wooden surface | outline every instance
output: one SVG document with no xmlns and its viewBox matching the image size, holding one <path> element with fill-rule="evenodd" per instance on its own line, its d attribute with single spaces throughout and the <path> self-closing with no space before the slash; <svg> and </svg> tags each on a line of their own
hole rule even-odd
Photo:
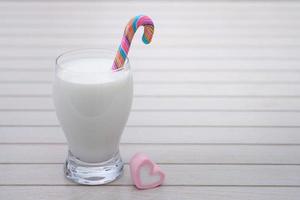
<svg viewBox="0 0 300 200">
<path fill-rule="evenodd" d="M 156 1 L 152 2 L 140 1 L 125 2 L 121 1 L 43 1 L 2 1 L 0 5 L 0 199 L 10 200 L 15 199 L 33 200 L 39 199 L 196 199 L 277 200 L 281 199 L 296 200 L 300 199 L 300 3 L 293 1 L 236 1 L 188 1 L 180 2 Z M 64 179 L 62 167 L 67 149 L 66 142 L 57 120 L 51 97 L 51 86 L 55 58 L 64 51 L 76 48 L 101 48 L 116 49 L 127 21 L 133 14 L 146 13 L 154 19 L 156 27 L 153 43 L 145 47 L 140 40 L 142 30 L 137 33 L 130 54 L 135 83 L 133 108 L 122 138 L 121 153 L 126 164 L 124 177 L 106 186 L 86 187 L 76 185 Z M 168 173 L 164 186 L 149 191 L 138 191 L 132 186 L 127 165 L 130 158 L 137 150 L 149 154 Z"/>
</svg>

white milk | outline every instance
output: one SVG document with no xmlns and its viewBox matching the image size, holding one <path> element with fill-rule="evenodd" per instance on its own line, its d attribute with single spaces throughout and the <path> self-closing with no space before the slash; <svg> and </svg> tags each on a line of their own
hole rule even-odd
<svg viewBox="0 0 300 200">
<path fill-rule="evenodd" d="M 72 154 L 82 161 L 87 162 L 101 162 L 110 159 L 118 150 L 120 137 L 127 121 L 131 106 L 133 89 L 132 86 L 132 78 L 130 70 L 123 70 L 116 72 L 111 71 L 112 60 L 102 58 L 79 58 L 74 60 L 64 62 L 60 64 L 60 68 L 57 69 L 53 93 L 57 116 L 67 138 L 70 150 Z"/>
</svg>

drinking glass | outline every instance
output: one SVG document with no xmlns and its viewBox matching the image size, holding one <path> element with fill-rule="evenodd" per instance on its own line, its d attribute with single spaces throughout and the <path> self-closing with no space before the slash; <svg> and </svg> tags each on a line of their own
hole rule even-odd
<svg viewBox="0 0 300 200">
<path fill-rule="evenodd" d="M 123 170 L 123 164 L 119 152 L 119 146 L 120 138 L 127 121 L 131 108 L 133 92 L 133 84 L 129 61 L 128 58 L 121 69 L 113 70 L 111 66 L 115 56 L 114 52 L 101 49 L 83 49 L 68 52 L 61 55 L 56 59 L 55 76 L 53 84 L 53 97 L 56 110 L 56 114 L 68 142 L 68 153 L 64 168 L 65 176 L 69 179 L 77 183 L 89 185 L 95 185 L 104 184 L 113 181 L 121 175 Z"/>
</svg>

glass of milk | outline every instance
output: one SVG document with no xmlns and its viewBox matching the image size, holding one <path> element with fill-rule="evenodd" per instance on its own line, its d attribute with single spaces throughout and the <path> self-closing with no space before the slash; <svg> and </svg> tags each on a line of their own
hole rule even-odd
<svg viewBox="0 0 300 200">
<path fill-rule="evenodd" d="M 119 146 L 120 138 L 127 121 L 131 107 L 133 94 L 133 85 L 132 76 L 128 59 L 126 61 L 123 68 L 116 70 L 112 70 L 112 64 L 116 53 L 99 49 L 85 49 L 68 52 L 58 57 L 56 61 L 55 76 L 53 87 L 53 96 L 57 117 L 65 134 L 68 144 L 69 150 L 65 165 L 65 174 L 67 178 L 77 183 L 89 185 L 95 185 L 104 184 L 112 181 L 119 177 L 122 173 L 123 165 L 119 152 Z"/>
</svg>

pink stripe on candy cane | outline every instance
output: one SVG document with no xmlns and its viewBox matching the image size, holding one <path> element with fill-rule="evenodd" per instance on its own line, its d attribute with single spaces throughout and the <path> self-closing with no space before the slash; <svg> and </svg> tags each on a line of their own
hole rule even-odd
<svg viewBox="0 0 300 200">
<path fill-rule="evenodd" d="M 129 45 L 127 41 L 126 37 L 123 37 L 121 44 L 123 49 L 127 54 L 129 50 Z"/>
<path fill-rule="evenodd" d="M 137 21 L 137 25 L 138 27 L 142 25 L 153 24 L 151 19 L 150 18 L 146 16 L 143 16 Z"/>
</svg>

